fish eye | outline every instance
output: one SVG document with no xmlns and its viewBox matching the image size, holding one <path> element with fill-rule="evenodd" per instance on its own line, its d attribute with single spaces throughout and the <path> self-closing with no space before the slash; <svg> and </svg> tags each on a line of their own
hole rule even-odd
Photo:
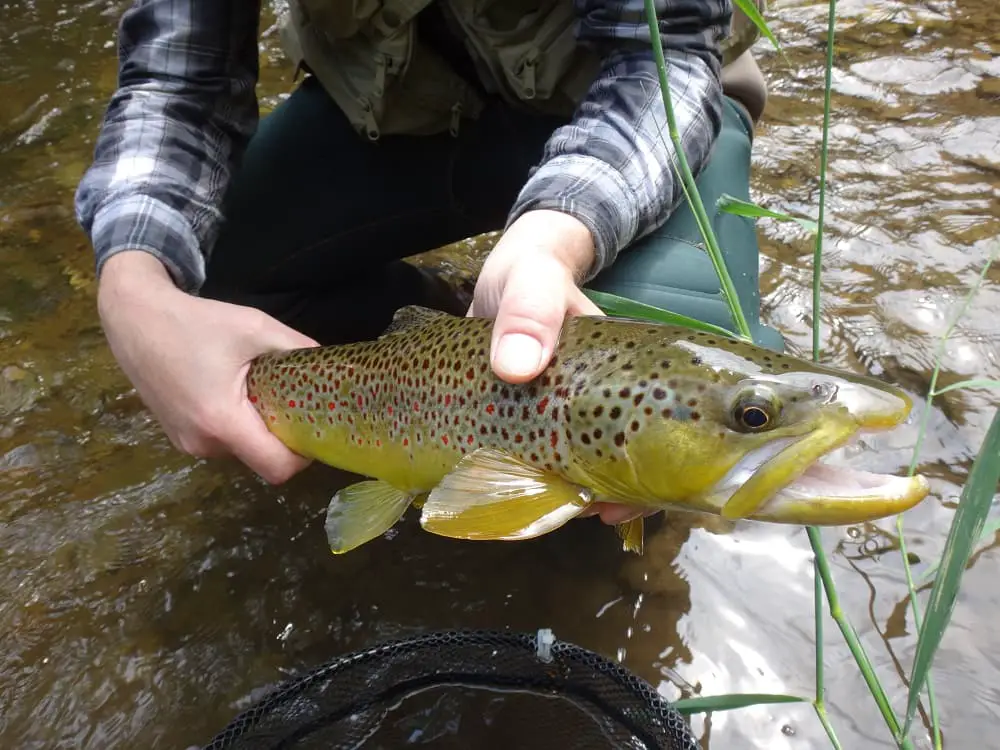
<svg viewBox="0 0 1000 750">
<path fill-rule="evenodd" d="M 780 413 L 780 406 L 772 394 L 755 389 L 740 394 L 737 398 L 731 413 L 734 429 L 745 432 L 755 432 L 764 430 L 773 425 Z"/>
</svg>

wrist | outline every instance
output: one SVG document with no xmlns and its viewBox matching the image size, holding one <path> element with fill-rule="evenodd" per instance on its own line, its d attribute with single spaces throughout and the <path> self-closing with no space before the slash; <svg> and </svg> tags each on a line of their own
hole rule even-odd
<svg viewBox="0 0 1000 750">
<path fill-rule="evenodd" d="M 164 264 L 151 253 L 141 250 L 124 250 L 110 257 L 102 266 L 98 283 L 98 307 L 102 317 L 110 307 L 130 298 L 148 299 L 149 295 L 163 291 L 179 291 Z"/>
</svg>

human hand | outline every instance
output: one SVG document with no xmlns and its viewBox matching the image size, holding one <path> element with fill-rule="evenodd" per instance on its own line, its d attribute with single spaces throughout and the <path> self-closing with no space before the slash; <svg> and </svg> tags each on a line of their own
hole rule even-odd
<svg viewBox="0 0 1000 750">
<path fill-rule="evenodd" d="M 562 325 L 567 315 L 603 315 L 602 311 L 579 289 L 578 282 L 591 266 L 594 256 L 593 238 L 586 226 L 574 217 L 557 211 L 538 210 L 527 212 L 512 223 L 487 258 L 476 283 L 473 302 L 468 312 L 468 316 L 495 317 L 491 341 L 491 363 L 497 376 L 511 383 L 526 382 L 537 376 L 551 361 Z M 582 516 L 599 515 L 606 524 L 616 524 L 644 514 L 629 507 L 607 503 L 595 503 Z"/>
<path fill-rule="evenodd" d="M 248 400 L 245 380 L 251 359 L 267 351 L 313 346 L 317 343 L 256 309 L 195 297 L 177 289 L 164 267 L 154 256 L 142 251 L 126 251 L 111 257 L 102 269 L 98 293 L 98 310 L 112 353 L 148 408 L 153 412 L 176 449 L 200 458 L 232 454 L 271 484 L 280 484 L 311 463 L 288 449 L 266 427 Z"/>
</svg>

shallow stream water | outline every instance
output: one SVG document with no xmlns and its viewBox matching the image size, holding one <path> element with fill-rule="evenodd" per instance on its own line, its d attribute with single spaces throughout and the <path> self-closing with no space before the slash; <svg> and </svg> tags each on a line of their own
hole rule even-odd
<svg viewBox="0 0 1000 750">
<path fill-rule="evenodd" d="M 96 317 L 91 249 L 74 222 L 71 202 L 116 78 L 115 29 L 123 2 L 39 0 L 4 4 L 0 13 L 0 587 L 0 745 L 9 748 L 179 748 L 205 741 L 262 690 L 303 669 L 377 641 L 434 628 L 509 626 L 530 631 L 540 627 L 618 660 L 660 688 L 665 697 L 745 691 L 812 694 L 814 669 L 811 553 L 801 528 L 737 526 L 673 514 L 650 535 L 642 559 L 621 554 L 612 532 L 591 518 L 534 542 L 495 545 L 454 542 L 422 533 L 412 516 L 383 539 L 339 559 L 328 554 L 321 520 L 329 497 L 347 478 L 319 466 L 274 489 L 233 463 L 190 460 L 174 450 L 132 391 L 109 354 Z M 1000 234 L 1000 7 L 991 0 L 903 2 L 843 0 L 836 63 L 822 318 L 825 361 L 902 384 L 918 399 L 913 422 L 850 460 L 875 471 L 905 471 L 914 445 L 937 340 Z M 816 215 L 826 4 L 775 0 L 771 12 L 787 61 L 762 42 L 757 49 L 770 86 L 770 101 L 755 144 L 754 198 L 771 208 Z M 991 539 L 969 570 L 934 672 L 947 748 L 986 747 L 1000 725 L 1000 558 Z M 824 531 L 841 599 L 897 709 L 902 711 L 915 642 L 893 522 Z M 996 405 L 996 392 L 953 392 L 936 401 L 919 467 L 933 483 L 933 496 L 905 519 L 917 573 L 940 554 L 961 487 Z M 762 223 L 764 314 L 800 353 L 809 351 L 811 240 L 796 224 Z M 706 748 L 828 748 L 812 709 L 806 704 L 743 709 L 693 720 Z M 829 712 L 845 749 L 894 747 L 836 627 L 828 621 L 825 640 Z M 948 347 L 941 383 L 1000 375 L 1000 272 L 996 268 Z M 271 9 L 262 25 L 264 110 L 286 91 L 291 73 L 278 52 Z M 453 247 L 443 262 L 459 274 L 475 265 Z"/>
</svg>

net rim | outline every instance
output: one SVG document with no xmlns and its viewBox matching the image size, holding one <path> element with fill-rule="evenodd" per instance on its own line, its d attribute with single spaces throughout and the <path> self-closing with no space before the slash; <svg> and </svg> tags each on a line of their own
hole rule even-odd
<svg viewBox="0 0 1000 750">
<path fill-rule="evenodd" d="M 415 677 L 381 688 L 374 696 L 359 697 L 332 713 L 342 716 L 377 703 L 393 702 L 433 687 L 462 686 L 526 691 L 573 699 L 583 698 L 644 739 L 649 747 L 659 747 L 654 737 L 650 745 L 649 732 L 636 725 L 625 710 L 610 706 L 591 691 L 560 680 L 557 671 L 568 671 L 564 663 L 584 664 L 617 687 L 632 695 L 646 707 L 664 719 L 680 720 L 686 735 L 678 740 L 684 750 L 697 750 L 699 746 L 686 719 L 643 678 L 600 654 L 575 643 L 554 638 L 549 631 L 528 632 L 492 629 L 443 629 L 389 639 L 341 655 L 279 683 L 236 715 L 206 745 L 190 750 L 205 750 L 253 731 L 267 716 L 258 711 L 265 705 L 271 711 L 297 699 L 318 683 L 336 678 L 337 674 L 355 668 L 360 664 L 390 659 L 397 651 L 417 652 L 439 646 L 446 641 L 460 642 L 464 646 L 515 650 L 532 653 L 543 668 L 538 678 L 526 682 L 524 676 L 507 677 L 511 684 L 504 685 L 504 674 L 476 675 L 473 669 L 465 673 L 430 670 Z M 543 643 L 542 633 L 550 633 L 550 638 Z M 322 717 L 328 722 L 331 714 Z"/>
</svg>

